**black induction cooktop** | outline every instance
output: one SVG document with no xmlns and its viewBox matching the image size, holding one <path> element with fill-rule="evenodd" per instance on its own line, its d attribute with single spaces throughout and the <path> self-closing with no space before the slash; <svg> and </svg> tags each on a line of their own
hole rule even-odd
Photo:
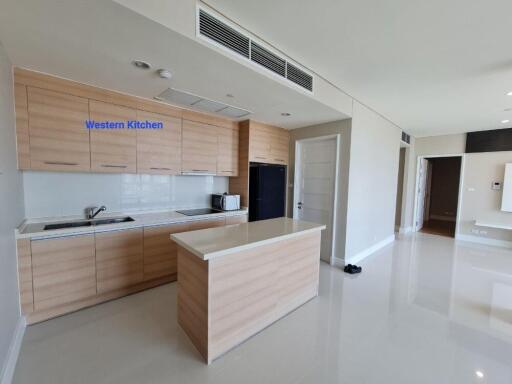
<svg viewBox="0 0 512 384">
<path fill-rule="evenodd" d="M 220 213 L 223 211 L 213 209 L 211 208 L 202 208 L 200 209 L 195 209 L 185 210 L 175 211 L 178 213 L 189 216 L 205 215 L 210 214 L 215 214 Z"/>
</svg>

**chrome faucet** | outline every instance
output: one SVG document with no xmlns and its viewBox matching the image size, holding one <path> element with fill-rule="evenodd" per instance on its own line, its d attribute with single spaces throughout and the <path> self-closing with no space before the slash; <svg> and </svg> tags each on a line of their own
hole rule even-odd
<svg viewBox="0 0 512 384">
<path fill-rule="evenodd" d="M 90 207 L 86 209 L 86 218 L 90 220 L 96 217 L 99 213 L 107 210 L 106 205 L 105 207 L 104 205 L 99 208 L 97 207 Z"/>
</svg>

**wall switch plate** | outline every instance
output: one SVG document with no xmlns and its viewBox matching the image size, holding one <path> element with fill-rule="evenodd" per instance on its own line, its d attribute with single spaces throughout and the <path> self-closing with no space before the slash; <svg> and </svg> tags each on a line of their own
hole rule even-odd
<svg viewBox="0 0 512 384">
<path fill-rule="evenodd" d="M 472 187 L 468 187 L 468 191 L 470 192 L 474 192 L 476 189 Z"/>
</svg>

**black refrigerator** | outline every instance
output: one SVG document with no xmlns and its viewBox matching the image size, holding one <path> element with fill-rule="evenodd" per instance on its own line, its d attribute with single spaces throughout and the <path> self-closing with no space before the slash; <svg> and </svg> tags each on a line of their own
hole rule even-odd
<svg viewBox="0 0 512 384">
<path fill-rule="evenodd" d="M 249 221 L 255 221 L 281 217 L 285 216 L 286 176 L 286 166 L 278 165 L 255 163 L 250 163 L 249 191 Z"/>
</svg>

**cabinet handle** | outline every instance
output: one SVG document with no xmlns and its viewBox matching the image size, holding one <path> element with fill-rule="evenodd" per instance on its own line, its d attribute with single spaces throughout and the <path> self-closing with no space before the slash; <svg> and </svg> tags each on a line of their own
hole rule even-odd
<svg viewBox="0 0 512 384">
<path fill-rule="evenodd" d="M 266 158 L 265 157 L 255 156 L 255 158 L 260 159 L 266 160 Z"/>
<path fill-rule="evenodd" d="M 44 163 L 48 165 L 60 165 L 73 166 L 77 166 L 80 164 L 76 163 L 67 162 L 51 161 L 45 161 Z"/>
<path fill-rule="evenodd" d="M 274 160 L 276 161 L 285 162 L 285 160 L 281 159 L 279 159 L 275 158 Z"/>
<path fill-rule="evenodd" d="M 156 167 L 152 167 L 149 169 L 154 170 L 171 170 L 170 168 L 160 167 L 161 168 Z"/>
<path fill-rule="evenodd" d="M 127 165 L 113 165 L 107 164 L 103 164 L 100 166 L 107 168 L 127 168 Z"/>
<path fill-rule="evenodd" d="M 193 169 L 192 172 L 211 172 L 208 170 L 203 170 L 197 169 Z"/>
<path fill-rule="evenodd" d="M 220 172 L 230 173 L 234 173 L 234 171 L 227 170 L 223 170 Z"/>
</svg>

